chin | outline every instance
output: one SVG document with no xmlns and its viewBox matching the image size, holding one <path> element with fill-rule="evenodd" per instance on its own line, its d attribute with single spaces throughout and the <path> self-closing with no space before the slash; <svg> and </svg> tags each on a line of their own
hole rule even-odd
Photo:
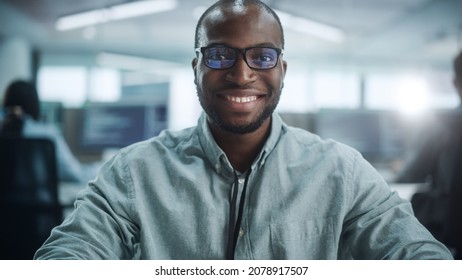
<svg viewBox="0 0 462 280">
<path fill-rule="evenodd" d="M 250 122 L 232 123 L 228 123 L 224 121 L 220 122 L 218 125 L 220 128 L 228 132 L 236 134 L 246 134 L 254 132 L 259 129 L 262 125 L 266 118 L 261 118 L 261 117 Z"/>
</svg>

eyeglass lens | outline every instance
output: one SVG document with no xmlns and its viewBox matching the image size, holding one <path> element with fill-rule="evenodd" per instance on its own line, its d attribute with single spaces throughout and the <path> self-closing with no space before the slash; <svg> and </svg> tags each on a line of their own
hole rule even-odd
<svg viewBox="0 0 462 280">
<path fill-rule="evenodd" d="M 205 48 L 204 53 L 205 64 L 209 67 L 215 69 L 224 69 L 233 67 L 237 59 L 238 54 L 239 50 L 227 47 L 208 47 L 210 48 Z M 277 63 L 278 57 L 278 53 L 276 49 L 264 47 L 255 47 L 255 48 L 244 49 L 245 60 L 249 67 L 256 69 L 270 69 L 275 67 Z"/>
</svg>

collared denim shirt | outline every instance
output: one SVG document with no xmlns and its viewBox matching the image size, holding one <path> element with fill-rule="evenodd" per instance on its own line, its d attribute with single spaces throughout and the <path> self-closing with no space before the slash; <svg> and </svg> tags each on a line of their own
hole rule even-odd
<svg viewBox="0 0 462 280">
<path fill-rule="evenodd" d="M 391 191 L 384 180 L 369 163 L 365 161 L 357 151 L 331 140 L 323 140 L 309 132 L 285 125 L 276 113 L 272 117 L 271 133 L 259 155 L 252 164 L 240 229 L 235 252 L 235 259 L 452 259 L 451 253 L 414 218 L 410 204 Z M 74 210 L 61 225 L 54 229 L 50 237 L 34 256 L 41 259 L 222 259 L 226 257 L 228 225 L 234 171 L 226 156 L 213 139 L 204 114 L 200 118 L 197 126 L 177 132 L 165 131 L 159 136 L 123 149 L 103 166 L 96 178 L 78 195 Z"/>
</svg>

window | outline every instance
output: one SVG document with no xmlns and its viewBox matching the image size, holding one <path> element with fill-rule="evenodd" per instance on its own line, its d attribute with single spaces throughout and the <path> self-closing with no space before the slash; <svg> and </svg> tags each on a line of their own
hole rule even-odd
<svg viewBox="0 0 462 280">
<path fill-rule="evenodd" d="M 39 70 L 38 77 L 38 89 L 41 101 L 50 102 L 60 102 L 66 107 L 81 107 L 86 101 L 101 102 L 114 102 L 120 100 L 121 84 L 119 71 L 113 69 L 97 68 L 89 68 L 82 66 L 44 66 Z"/>
<path fill-rule="evenodd" d="M 68 67 L 43 67 L 39 70 L 38 77 L 38 85 L 37 85 L 41 101 L 56 102 L 60 102 L 67 107 L 76 107 L 80 106 L 84 103 L 86 98 L 87 72 L 85 67 L 74 67 L 70 66 Z"/>
</svg>

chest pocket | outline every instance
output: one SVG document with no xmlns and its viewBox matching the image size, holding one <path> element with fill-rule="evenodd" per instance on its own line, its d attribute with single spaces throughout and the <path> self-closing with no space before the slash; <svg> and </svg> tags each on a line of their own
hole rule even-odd
<svg viewBox="0 0 462 280">
<path fill-rule="evenodd" d="M 337 251 L 338 245 L 335 241 L 333 218 L 324 218 L 309 220 L 305 220 L 297 222 L 292 221 L 285 223 L 270 224 L 271 243 L 272 255 L 273 259 L 335 259 L 337 256 Z"/>
</svg>

